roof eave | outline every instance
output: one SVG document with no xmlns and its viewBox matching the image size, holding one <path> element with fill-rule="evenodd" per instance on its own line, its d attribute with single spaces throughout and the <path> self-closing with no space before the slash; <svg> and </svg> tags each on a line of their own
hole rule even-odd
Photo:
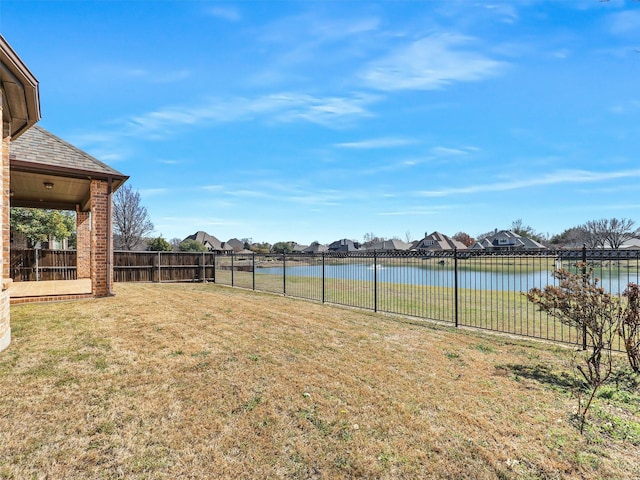
<svg viewBox="0 0 640 480">
<path fill-rule="evenodd" d="M 38 81 L 1 34 L 0 36 L 0 87 L 6 96 L 6 104 L 10 118 L 10 136 L 15 139 L 41 119 Z"/>
<path fill-rule="evenodd" d="M 29 161 L 23 161 L 11 156 L 10 163 L 11 170 L 24 172 L 43 173 L 49 173 L 55 175 L 62 175 L 74 178 L 85 178 L 102 180 L 106 180 L 110 179 L 123 182 L 131 177 L 117 172 L 101 172 L 46 164 Z"/>
</svg>

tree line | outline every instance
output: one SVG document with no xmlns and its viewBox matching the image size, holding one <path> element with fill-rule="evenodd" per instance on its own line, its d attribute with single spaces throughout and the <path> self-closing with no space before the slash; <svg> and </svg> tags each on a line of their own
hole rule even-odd
<svg viewBox="0 0 640 480">
<path fill-rule="evenodd" d="M 113 220 L 114 248 L 124 250 L 135 250 L 144 245 L 147 250 L 158 251 L 204 251 L 206 247 L 193 240 L 184 240 L 177 238 L 166 240 L 161 235 L 154 238 L 149 235 L 155 230 L 146 207 L 142 203 L 139 192 L 129 185 L 124 185 L 113 194 Z M 558 234 L 552 236 L 539 232 L 519 219 L 513 221 L 510 226 L 504 229 L 536 241 L 551 248 L 569 247 L 606 248 L 618 249 L 627 241 L 640 235 L 640 228 L 636 227 L 635 220 L 614 217 L 587 221 L 583 224 L 571 227 Z M 11 229 L 24 234 L 32 247 L 51 238 L 61 240 L 69 237 L 71 246 L 75 245 L 75 213 L 55 210 L 20 208 L 13 207 L 11 211 Z M 289 253 L 297 243 L 292 241 L 254 243 L 251 238 L 243 238 L 244 248 L 259 253 Z M 451 237 L 469 247 L 476 242 L 493 234 L 494 230 L 473 236 L 463 231 L 456 233 Z M 377 236 L 371 231 L 363 236 L 362 246 L 366 247 L 382 241 L 401 238 L 397 237 L 388 238 Z M 411 243 L 412 237 L 410 232 L 406 230 L 403 241 Z"/>
</svg>

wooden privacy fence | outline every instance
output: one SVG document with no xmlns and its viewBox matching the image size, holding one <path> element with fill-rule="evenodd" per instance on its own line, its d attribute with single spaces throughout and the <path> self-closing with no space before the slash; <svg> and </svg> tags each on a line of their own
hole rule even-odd
<svg viewBox="0 0 640 480">
<path fill-rule="evenodd" d="M 26 281 L 65 280 L 76 280 L 76 251 L 72 250 L 26 249 L 12 249 L 10 253 L 11 263 L 11 278 L 16 282 Z"/>
<path fill-rule="evenodd" d="M 215 281 L 215 254 L 211 253 L 181 252 L 145 252 L 115 251 L 114 256 L 114 282 L 159 282 L 194 281 Z M 76 271 L 77 259 L 75 250 L 21 249 L 12 249 L 11 254 L 11 277 L 15 282 L 26 281 L 73 280 L 77 278 Z M 221 264 L 220 269 L 231 268 Z"/>
<path fill-rule="evenodd" d="M 192 281 L 215 281 L 215 254 L 211 253 L 181 252 L 147 252 L 115 251 L 114 256 L 114 282 L 167 282 Z"/>
</svg>

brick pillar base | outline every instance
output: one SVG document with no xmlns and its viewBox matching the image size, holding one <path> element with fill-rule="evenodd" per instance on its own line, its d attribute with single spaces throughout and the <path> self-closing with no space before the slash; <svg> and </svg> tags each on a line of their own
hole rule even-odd
<svg viewBox="0 0 640 480">
<path fill-rule="evenodd" d="M 111 197 L 108 183 L 101 180 L 91 180 L 91 253 L 90 251 L 91 265 L 92 295 L 101 297 L 110 295 L 112 290 L 112 274 L 113 252 L 109 241 L 111 229 L 110 208 Z"/>
<path fill-rule="evenodd" d="M 84 212 L 77 210 L 76 215 L 76 279 L 82 279 L 91 278 L 91 259 L 90 255 L 91 251 L 91 240 L 90 217 L 90 212 Z"/>
</svg>

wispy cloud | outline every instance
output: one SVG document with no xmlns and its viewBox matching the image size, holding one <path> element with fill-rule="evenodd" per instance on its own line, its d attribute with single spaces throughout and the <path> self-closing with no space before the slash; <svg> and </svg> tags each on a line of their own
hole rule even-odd
<svg viewBox="0 0 640 480">
<path fill-rule="evenodd" d="M 437 146 L 438 147 L 433 147 L 430 151 L 433 155 L 438 156 L 459 156 L 468 155 L 469 153 L 477 151 L 478 149 L 474 147 L 470 147 L 454 148 L 449 147 Z"/>
<path fill-rule="evenodd" d="M 444 211 L 451 209 L 455 207 L 448 205 L 442 206 L 435 206 L 425 207 L 421 206 L 413 207 L 409 207 L 397 210 L 391 211 L 380 212 L 376 215 L 383 216 L 421 216 L 441 214 Z"/>
<path fill-rule="evenodd" d="M 617 114 L 621 114 L 634 113 L 640 110 L 640 100 L 630 99 L 625 101 L 625 103 L 619 103 L 613 106 L 609 109 L 611 113 Z"/>
<path fill-rule="evenodd" d="M 506 3 L 500 3 L 494 4 L 485 5 L 486 9 L 491 11 L 496 14 L 501 21 L 505 23 L 514 23 L 519 20 L 519 14 L 517 10 L 514 5 Z"/>
<path fill-rule="evenodd" d="M 176 224 L 194 225 L 198 225 L 200 229 L 206 229 L 206 227 L 225 226 L 236 226 L 241 224 L 237 220 L 233 220 L 220 218 L 202 217 L 180 217 L 166 216 L 160 218 L 160 223 L 156 225 L 156 231 L 163 227 L 172 227 Z"/>
<path fill-rule="evenodd" d="M 191 75 L 191 71 L 187 69 L 163 69 L 159 70 L 116 64 L 100 64 L 89 67 L 89 73 L 93 79 L 98 78 L 111 81 L 135 81 L 153 84 L 162 84 L 173 83 L 188 79 Z"/>
<path fill-rule="evenodd" d="M 419 140 L 399 137 L 383 137 L 379 138 L 371 139 L 361 141 L 338 143 L 333 146 L 340 148 L 353 149 L 369 149 L 392 148 L 405 146 L 420 143 Z"/>
<path fill-rule="evenodd" d="M 171 190 L 167 188 L 148 188 L 146 189 L 141 189 L 139 192 L 141 196 L 146 197 L 165 195 L 171 192 Z"/>
<path fill-rule="evenodd" d="M 609 18 L 609 27 L 611 32 L 617 35 L 633 34 L 635 36 L 640 29 L 640 11 L 636 10 L 629 10 L 611 14 Z"/>
<path fill-rule="evenodd" d="M 225 187 L 222 185 L 208 185 L 199 187 L 201 189 L 210 192 L 218 192 L 223 191 Z"/>
<path fill-rule="evenodd" d="M 640 169 L 609 172 L 597 172 L 582 170 L 564 170 L 534 178 L 523 180 L 517 180 L 475 185 L 464 187 L 456 187 L 437 190 L 417 191 L 415 195 L 426 197 L 441 197 L 458 195 L 506 191 L 541 186 L 559 184 L 571 184 L 590 183 L 625 178 L 640 177 Z"/>
<path fill-rule="evenodd" d="M 217 6 L 207 9 L 207 13 L 213 16 L 227 21 L 236 22 L 241 21 L 242 17 L 240 13 L 237 9 L 227 6 L 223 7 Z"/>
<path fill-rule="evenodd" d="M 127 122 L 127 129 L 123 134 L 134 136 L 145 135 L 154 138 L 172 132 L 178 125 L 202 125 L 250 120 L 261 117 L 271 122 L 292 122 L 300 120 L 328 127 L 336 127 L 363 117 L 368 117 L 372 115 L 366 106 L 376 101 L 377 97 L 370 95 L 353 95 L 349 97 L 320 97 L 296 93 L 279 93 L 253 98 L 237 97 L 229 100 L 213 99 L 198 106 L 165 107 L 155 111 L 132 117 Z"/>
<path fill-rule="evenodd" d="M 442 88 L 454 82 L 476 81 L 499 74 L 506 66 L 505 62 L 494 60 L 470 48 L 474 38 L 460 35 L 450 34 L 446 35 L 436 35 L 419 40 L 396 51 L 387 57 L 372 63 L 360 74 L 367 86 L 380 90 L 388 91 L 403 90 L 432 90 Z"/>
</svg>

